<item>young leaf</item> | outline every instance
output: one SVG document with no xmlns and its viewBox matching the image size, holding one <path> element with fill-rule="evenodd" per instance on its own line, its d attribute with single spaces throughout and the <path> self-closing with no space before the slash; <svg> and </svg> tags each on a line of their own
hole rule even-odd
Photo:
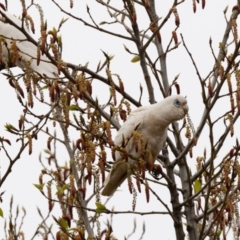
<svg viewBox="0 0 240 240">
<path fill-rule="evenodd" d="M 95 203 L 96 207 L 96 211 L 97 213 L 101 213 L 107 210 L 105 206 L 102 204 L 98 202 Z"/>
<path fill-rule="evenodd" d="M 67 229 L 68 227 L 68 223 L 65 219 L 61 218 L 60 218 L 58 222 L 59 222 L 60 226 L 64 229 Z"/>
<path fill-rule="evenodd" d="M 135 63 L 139 61 L 140 61 L 140 59 L 139 55 L 135 55 L 132 59 L 131 62 Z"/>
<path fill-rule="evenodd" d="M 0 217 L 4 218 L 3 217 L 3 212 L 1 208 L 0 209 Z"/>
<path fill-rule="evenodd" d="M 67 108 L 71 111 L 79 111 L 79 107 L 76 105 L 71 105 Z"/>
<path fill-rule="evenodd" d="M 33 184 L 35 187 L 41 191 L 43 191 L 44 184 Z"/>
<path fill-rule="evenodd" d="M 197 178 L 194 182 L 194 192 L 195 194 L 199 192 L 201 189 L 201 185 L 202 185 L 200 180 L 198 179 Z"/>
</svg>

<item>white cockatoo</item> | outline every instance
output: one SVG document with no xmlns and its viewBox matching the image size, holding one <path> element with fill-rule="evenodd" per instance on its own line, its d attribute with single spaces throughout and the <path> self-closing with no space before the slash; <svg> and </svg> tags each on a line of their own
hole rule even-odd
<svg viewBox="0 0 240 240">
<path fill-rule="evenodd" d="M 26 61 L 31 61 L 30 68 L 35 72 L 39 74 L 44 77 L 53 78 L 58 75 L 58 71 L 56 66 L 52 64 L 50 60 L 45 55 L 41 55 L 39 64 L 37 64 L 37 46 L 32 43 L 33 42 L 28 41 L 26 36 L 19 30 L 8 22 L 4 15 L 17 25 L 18 27 L 22 27 L 22 21 L 13 15 L 2 9 L 0 9 L 0 15 L 1 19 L 0 22 L 0 35 L 2 48 L 1 59 L 2 63 L 8 62 L 8 65 L 10 65 L 9 60 L 9 55 L 11 43 L 12 41 L 16 41 L 16 46 L 17 46 L 20 57 L 16 60 L 15 65 L 19 67 L 24 70 L 26 66 Z M 31 37 L 31 35 L 24 23 L 23 25 L 25 30 Z"/>
<path fill-rule="evenodd" d="M 167 131 L 169 124 L 181 119 L 185 116 L 188 111 L 188 107 L 186 98 L 180 95 L 174 95 L 166 98 L 160 102 L 149 106 L 144 106 L 132 111 L 130 115 L 119 130 L 114 141 L 114 145 L 121 147 L 126 150 L 115 151 L 115 162 L 111 170 L 104 183 L 104 187 L 101 195 L 108 196 L 112 195 L 128 176 L 130 170 L 134 169 L 134 165 L 142 156 L 147 164 L 151 155 L 152 164 L 153 163 L 162 149 L 167 137 Z M 145 154 L 141 151 L 140 146 L 143 142 L 144 146 L 144 150 Z M 138 137 L 136 146 L 136 136 Z M 127 152 L 128 157 L 125 156 Z"/>
</svg>

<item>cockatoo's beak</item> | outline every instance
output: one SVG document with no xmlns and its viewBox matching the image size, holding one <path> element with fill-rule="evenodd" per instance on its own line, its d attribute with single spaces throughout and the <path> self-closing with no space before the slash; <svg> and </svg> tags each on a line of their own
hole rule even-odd
<svg viewBox="0 0 240 240">
<path fill-rule="evenodd" d="M 186 113 L 187 113 L 189 109 L 187 103 L 185 103 L 182 108 L 183 108 L 183 109 L 186 115 Z"/>
</svg>

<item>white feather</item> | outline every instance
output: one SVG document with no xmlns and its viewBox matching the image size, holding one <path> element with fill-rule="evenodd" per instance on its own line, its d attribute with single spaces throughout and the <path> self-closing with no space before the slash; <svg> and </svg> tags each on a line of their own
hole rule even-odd
<svg viewBox="0 0 240 240">
<path fill-rule="evenodd" d="M 136 159 L 139 159 L 141 155 L 140 146 L 137 150 L 133 140 L 132 134 L 134 130 L 142 134 L 142 137 L 147 145 L 147 150 L 149 150 L 154 160 L 158 157 L 157 156 L 162 149 L 167 136 L 167 131 L 169 124 L 175 121 L 182 119 L 188 111 L 187 101 L 184 97 L 179 95 L 175 95 L 166 98 L 160 102 L 149 106 L 140 107 L 132 112 L 126 121 L 119 130 L 114 140 L 114 144 L 120 147 L 123 145 L 123 141 L 128 144 L 125 146 L 123 146 L 128 154 L 134 158 L 128 157 L 128 162 L 127 163 L 121 151 L 116 151 L 115 157 L 117 162 L 114 164 L 112 169 L 106 179 L 104 184 L 104 188 L 102 192 L 102 195 L 108 196 L 112 195 L 121 184 L 128 176 L 128 164 L 129 163 L 131 165 L 136 164 Z M 174 106 L 174 101 L 179 100 L 179 107 Z M 144 161 L 148 162 L 148 156 L 146 153 Z M 131 139 L 128 141 L 129 137 Z"/>
<path fill-rule="evenodd" d="M 37 48 L 34 44 L 27 40 L 26 36 L 19 30 L 10 24 L 0 21 L 0 36 L 5 38 L 7 45 L 2 47 L 2 58 L 4 63 L 9 60 L 8 52 L 7 48 L 8 47 L 9 48 L 12 40 L 15 40 L 21 56 L 21 59 L 17 60 L 16 63 L 17 66 L 23 69 L 25 68 L 25 61 L 31 61 L 31 66 L 32 70 L 38 73 L 43 76 L 45 75 L 50 78 L 56 77 L 58 72 L 56 66 L 52 64 L 48 58 L 44 55 L 41 56 L 39 65 L 37 65 Z M 5 14 L 7 18 L 14 22 L 17 26 L 21 27 L 23 22 L 11 14 L 5 11 L 1 10 L 0 13 L 1 15 Z M 25 25 L 24 28 L 29 35 L 31 36 L 30 32 L 27 29 Z"/>
</svg>

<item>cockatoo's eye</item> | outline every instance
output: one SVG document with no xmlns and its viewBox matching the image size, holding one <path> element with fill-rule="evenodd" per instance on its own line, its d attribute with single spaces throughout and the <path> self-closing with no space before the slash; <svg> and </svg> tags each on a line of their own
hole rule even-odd
<svg viewBox="0 0 240 240">
<path fill-rule="evenodd" d="M 174 102 L 174 106 L 178 108 L 180 108 L 180 102 L 177 98 Z"/>
</svg>

